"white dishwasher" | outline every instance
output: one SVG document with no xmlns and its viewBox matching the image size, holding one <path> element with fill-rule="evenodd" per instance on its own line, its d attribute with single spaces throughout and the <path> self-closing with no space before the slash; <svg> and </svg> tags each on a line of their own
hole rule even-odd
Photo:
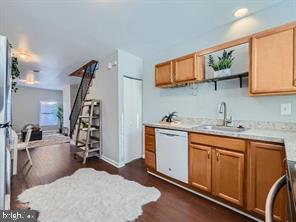
<svg viewBox="0 0 296 222">
<path fill-rule="evenodd" d="M 156 167 L 158 172 L 162 173 L 185 183 L 188 183 L 188 134 L 187 132 L 171 130 L 161 129 L 156 129 Z"/>
</svg>

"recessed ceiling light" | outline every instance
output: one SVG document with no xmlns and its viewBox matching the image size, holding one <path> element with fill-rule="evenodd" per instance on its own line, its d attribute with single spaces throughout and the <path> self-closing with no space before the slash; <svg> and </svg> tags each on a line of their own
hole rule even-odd
<svg viewBox="0 0 296 222">
<path fill-rule="evenodd" d="M 39 83 L 39 81 L 34 80 L 20 79 L 18 81 L 26 84 L 33 85 Z"/>
<path fill-rule="evenodd" d="M 234 16 L 238 18 L 245 16 L 248 12 L 248 9 L 246 8 L 241 8 L 239 9 L 234 12 Z"/>
<path fill-rule="evenodd" d="M 18 53 L 17 53 L 20 58 L 24 60 L 26 60 L 30 59 L 31 56 L 28 54 L 24 52 L 20 52 Z"/>
<path fill-rule="evenodd" d="M 20 79 L 19 81 L 27 84 L 32 85 L 39 83 L 39 81 L 37 81 L 36 82 L 35 77 L 33 73 L 28 73 L 26 77 L 26 79 Z"/>
</svg>

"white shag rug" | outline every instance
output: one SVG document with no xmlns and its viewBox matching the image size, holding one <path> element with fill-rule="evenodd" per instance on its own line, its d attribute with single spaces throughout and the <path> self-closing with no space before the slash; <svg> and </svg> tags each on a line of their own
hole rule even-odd
<svg viewBox="0 0 296 222">
<path fill-rule="evenodd" d="M 103 171 L 99 171 L 89 168 L 83 168 L 78 170 L 72 175 L 57 180 L 50 184 L 37 186 L 29 189 L 20 194 L 17 198 L 22 202 L 29 202 L 29 208 L 40 211 L 39 221 L 44 222 L 107 222 L 121 222 L 132 221 L 138 218 L 142 213 L 142 206 L 153 201 L 157 201 L 161 194 L 156 188 L 143 186 L 133 181 L 127 180 L 120 176 L 109 174 Z"/>
</svg>

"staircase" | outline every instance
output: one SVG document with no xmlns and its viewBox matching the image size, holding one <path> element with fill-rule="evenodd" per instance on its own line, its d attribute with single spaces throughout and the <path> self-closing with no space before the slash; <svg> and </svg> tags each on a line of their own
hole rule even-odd
<svg viewBox="0 0 296 222">
<path fill-rule="evenodd" d="M 87 94 L 91 85 L 91 83 L 94 77 L 94 74 L 98 67 L 98 62 L 94 60 L 91 61 L 69 75 L 72 76 L 77 76 L 82 77 L 80 84 L 72 109 L 69 119 L 70 121 L 70 137 L 72 138 L 73 133 L 74 133 L 77 122 L 77 121 L 82 110 L 83 105 Z"/>
</svg>

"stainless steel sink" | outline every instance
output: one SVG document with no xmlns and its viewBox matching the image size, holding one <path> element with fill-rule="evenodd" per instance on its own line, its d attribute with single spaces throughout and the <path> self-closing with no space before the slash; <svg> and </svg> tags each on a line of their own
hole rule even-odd
<svg viewBox="0 0 296 222">
<path fill-rule="evenodd" d="M 247 130 L 246 128 L 242 127 L 236 127 L 226 126 L 210 125 L 200 125 L 202 126 L 193 127 L 193 131 L 194 129 L 199 130 L 207 130 L 220 131 L 237 132 L 243 132 Z"/>
</svg>

